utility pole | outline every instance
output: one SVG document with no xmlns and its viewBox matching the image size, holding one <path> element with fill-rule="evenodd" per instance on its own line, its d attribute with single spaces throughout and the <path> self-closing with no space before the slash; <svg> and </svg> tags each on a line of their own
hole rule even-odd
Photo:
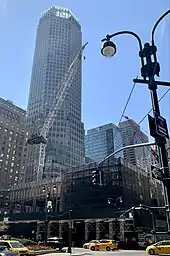
<svg viewBox="0 0 170 256">
<path fill-rule="evenodd" d="M 45 244 L 47 245 L 48 238 L 48 234 L 49 220 L 49 213 L 51 209 L 52 211 L 52 201 L 50 201 L 51 189 L 52 188 L 48 188 L 47 184 L 43 187 L 42 192 L 45 193 Z M 54 192 L 55 190 L 56 192 L 56 188 L 57 189 L 55 185 L 52 187 Z"/>
<path fill-rule="evenodd" d="M 154 118 L 152 119 L 153 118 L 149 116 L 149 121 L 151 134 L 155 139 L 155 141 L 158 146 L 160 150 L 161 160 L 161 164 L 163 171 L 163 176 L 162 181 L 165 188 L 165 202 L 167 209 L 166 208 L 167 219 L 168 231 L 170 231 L 170 218 L 169 214 L 170 210 L 170 177 L 168 160 L 168 156 L 166 148 L 166 140 L 169 136 L 167 128 L 166 120 L 162 117 L 161 116 L 158 98 L 157 93 L 157 81 L 155 81 L 155 75 L 159 76 L 160 69 L 160 65 L 157 61 L 156 53 L 157 49 L 155 45 L 154 44 L 150 45 L 149 43 L 145 43 L 143 49 L 139 53 L 139 54 L 141 58 L 145 58 L 146 62 L 146 63 L 141 69 L 141 74 L 145 80 L 145 83 L 147 83 L 151 94 L 153 113 Z M 140 79 L 136 79 L 136 83 L 141 82 Z M 152 60 L 152 55 L 154 60 L 153 62 Z M 148 80 L 145 79 L 147 78 Z"/>
<path fill-rule="evenodd" d="M 156 29 L 161 21 L 168 15 L 170 14 L 170 9 L 169 9 L 162 15 L 161 15 L 154 25 L 151 34 L 151 43 L 145 43 L 144 47 L 141 39 L 138 34 L 132 31 L 126 30 L 117 32 L 113 34 L 107 36 L 101 41 L 104 42 L 103 46 L 101 50 L 102 55 L 106 57 L 111 57 L 115 55 L 117 49 L 116 46 L 110 39 L 117 36 L 122 35 L 130 35 L 136 38 L 138 42 L 139 46 L 139 55 L 141 62 L 141 75 L 143 79 L 133 79 L 134 83 L 147 84 L 150 90 L 151 94 L 152 103 L 153 109 L 153 117 L 148 114 L 150 130 L 150 135 L 155 138 L 155 141 L 158 146 L 160 150 L 161 159 L 161 163 L 163 172 L 162 180 L 165 190 L 165 202 L 167 217 L 168 232 L 170 232 L 170 174 L 168 162 L 168 156 L 166 148 L 166 141 L 169 137 L 166 119 L 160 115 L 160 111 L 157 93 L 157 85 L 166 86 L 170 86 L 170 82 L 162 81 L 155 81 L 155 75 L 159 77 L 160 70 L 160 66 L 157 60 L 157 54 L 156 56 L 157 48 L 155 44 L 154 36 Z"/>
<path fill-rule="evenodd" d="M 45 208 L 46 208 L 45 211 L 45 245 L 47 245 L 48 237 L 48 230 L 49 222 L 49 218 L 47 217 L 49 217 L 48 213 L 49 215 L 49 209 L 50 211 L 49 207 L 48 202 L 51 202 L 49 201 L 50 197 L 50 193 L 47 191 L 46 195 Z"/>
</svg>

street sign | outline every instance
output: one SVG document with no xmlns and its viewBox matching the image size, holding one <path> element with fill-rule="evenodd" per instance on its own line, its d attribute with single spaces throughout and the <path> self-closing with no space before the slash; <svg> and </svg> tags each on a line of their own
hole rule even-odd
<svg viewBox="0 0 170 256">
<path fill-rule="evenodd" d="M 169 137 L 167 124 L 166 119 L 156 113 L 155 114 L 155 122 L 156 130 L 157 134 L 168 139 Z"/>
<path fill-rule="evenodd" d="M 161 140 L 161 138 L 169 138 L 167 125 L 166 121 L 163 117 L 156 115 L 156 117 L 155 118 L 149 115 L 148 116 L 149 125 L 150 131 L 150 135 L 156 139 Z"/>
</svg>

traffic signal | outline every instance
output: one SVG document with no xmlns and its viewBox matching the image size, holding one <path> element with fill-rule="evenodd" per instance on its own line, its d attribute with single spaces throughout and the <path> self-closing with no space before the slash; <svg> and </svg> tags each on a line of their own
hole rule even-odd
<svg viewBox="0 0 170 256">
<path fill-rule="evenodd" d="M 93 171 L 92 172 L 92 176 L 91 181 L 94 186 L 97 185 L 102 185 L 102 181 L 103 179 L 102 175 L 102 171 L 98 169 L 97 169 Z"/>
</svg>

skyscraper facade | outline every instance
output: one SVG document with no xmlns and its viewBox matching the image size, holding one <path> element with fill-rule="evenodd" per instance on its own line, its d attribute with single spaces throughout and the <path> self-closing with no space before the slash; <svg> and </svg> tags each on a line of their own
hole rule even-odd
<svg viewBox="0 0 170 256">
<path fill-rule="evenodd" d="M 26 122 L 31 134 L 32 133 L 39 133 L 54 100 L 56 92 L 60 89 L 60 82 L 82 45 L 82 37 L 81 26 L 76 18 L 70 10 L 60 7 L 52 7 L 46 11 L 40 19 L 37 30 L 36 41 L 31 80 Z M 55 119 L 48 135 L 48 142 L 47 146 L 44 173 L 44 177 L 53 177 L 58 175 L 65 166 L 75 166 L 81 164 L 84 160 L 84 126 L 81 120 L 81 62 L 78 68 L 76 74 L 66 98 L 63 103 Z M 38 151 L 35 146 L 28 146 L 28 163 L 25 181 L 29 181 L 33 180 L 35 163 L 35 156 L 38 157 Z"/>
<path fill-rule="evenodd" d="M 119 127 L 120 129 L 123 141 L 123 146 L 126 146 L 136 144 L 144 143 L 148 142 L 148 138 L 146 134 L 141 131 L 140 127 L 134 120 L 128 119 L 128 120 L 121 122 Z M 146 168 L 150 162 L 151 153 L 150 148 L 151 147 L 137 147 L 139 148 L 134 148 L 128 149 L 123 151 L 124 155 L 124 159 L 128 161 L 130 163 L 134 165 L 136 165 L 143 168 Z"/>
<path fill-rule="evenodd" d="M 123 146 L 123 143 L 121 135 L 118 127 L 111 123 L 110 124 L 102 125 L 102 126 L 87 130 L 87 134 L 85 137 L 85 155 L 90 158 L 97 162 L 99 162 L 105 158 L 107 156 Z M 116 158 L 123 157 L 123 153 L 119 151 L 119 153 L 115 155 Z"/>
<path fill-rule="evenodd" d="M 0 191 L 4 189 L 11 189 L 12 185 L 17 185 L 23 178 L 25 160 L 26 156 L 26 142 L 27 134 L 25 128 L 25 119 L 26 111 L 15 105 L 11 101 L 0 98 Z"/>
</svg>

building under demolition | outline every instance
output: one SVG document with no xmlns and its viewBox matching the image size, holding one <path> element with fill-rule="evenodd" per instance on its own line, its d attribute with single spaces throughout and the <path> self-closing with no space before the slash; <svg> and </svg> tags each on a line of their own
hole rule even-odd
<svg viewBox="0 0 170 256">
<path fill-rule="evenodd" d="M 152 179 L 152 177 L 150 173 L 130 164 L 119 158 L 120 159 L 109 160 L 105 161 L 102 165 L 92 164 L 76 169 L 68 170 L 65 176 L 64 181 L 61 186 L 61 195 L 62 195 L 60 208 L 63 212 L 71 204 L 72 209 L 83 212 L 87 211 L 87 217 L 99 217 L 110 216 L 115 209 L 126 209 L 141 204 L 153 206 L 164 205 L 163 190 L 161 182 Z M 97 168 L 99 168 L 102 172 L 102 184 L 95 186 L 92 182 L 92 171 Z M 111 201 L 108 205 L 108 198 Z M 122 200 L 117 200 L 121 197 Z"/>
<path fill-rule="evenodd" d="M 42 184 L 27 184 L 13 188 L 10 199 L 11 210 L 11 214 L 8 212 L 10 227 L 10 232 L 16 231 L 14 235 L 17 236 L 17 230 L 13 225 L 24 225 L 28 227 L 23 229 L 30 237 L 33 231 L 40 240 L 45 236 L 47 220 L 48 220 L 48 235 L 63 236 L 67 240 L 70 220 L 73 228 L 73 240 L 77 245 L 81 245 L 86 240 L 99 238 L 113 238 L 118 237 L 123 240 L 127 237 L 131 238 L 136 236 L 133 219 L 129 214 L 123 214 L 130 208 L 140 204 L 156 206 L 164 205 L 164 201 L 162 188 L 162 184 L 158 180 L 153 180 L 151 174 L 141 169 L 127 163 L 121 159 L 115 160 L 105 161 L 102 165 L 92 164 L 70 169 L 63 171 L 60 178 L 52 179 L 48 182 L 44 180 Z M 92 182 L 92 172 L 95 170 L 100 170 L 102 174 L 102 183 L 97 185 Z M 149 223 L 140 222 L 140 226 L 147 227 L 148 232 L 152 231 L 150 216 L 141 216 L 140 220 L 149 220 Z M 49 200 L 53 203 L 47 218 L 47 194 L 50 195 Z M 120 218 L 122 214 L 124 221 L 122 222 Z M 68 215 L 71 210 L 71 217 Z"/>
<path fill-rule="evenodd" d="M 71 206 L 76 211 L 94 208 L 97 209 L 98 215 L 102 215 L 102 209 L 105 209 L 108 213 L 113 211 L 113 208 L 127 209 L 133 206 L 141 204 L 148 205 L 164 205 L 164 201 L 162 183 L 157 180 L 153 180 L 151 173 L 141 169 L 126 162 L 123 159 L 119 158 L 120 159 L 108 160 L 99 165 L 95 163 L 93 163 L 79 167 L 66 170 L 63 171 L 61 177 L 50 179 L 52 180 L 43 180 L 41 183 L 37 184 L 33 182 L 26 184 L 17 185 L 11 189 L 10 204 L 13 205 L 18 204 L 28 206 L 30 205 L 29 212 L 33 212 L 40 211 L 39 207 L 45 207 L 45 193 L 42 188 L 46 186 L 46 191 L 50 192 L 50 197 L 52 201 L 58 201 L 59 207 L 54 207 L 53 210 L 58 209 L 58 211 L 62 212 L 66 210 Z M 98 169 L 102 172 L 102 182 L 99 186 L 92 183 L 92 172 Z M 117 199 L 121 197 L 122 199 L 120 203 Z M 112 203 L 108 204 L 108 198 L 109 198 Z M 54 184 L 57 189 L 53 190 Z M 90 218 L 90 213 L 88 215 Z"/>
</svg>

